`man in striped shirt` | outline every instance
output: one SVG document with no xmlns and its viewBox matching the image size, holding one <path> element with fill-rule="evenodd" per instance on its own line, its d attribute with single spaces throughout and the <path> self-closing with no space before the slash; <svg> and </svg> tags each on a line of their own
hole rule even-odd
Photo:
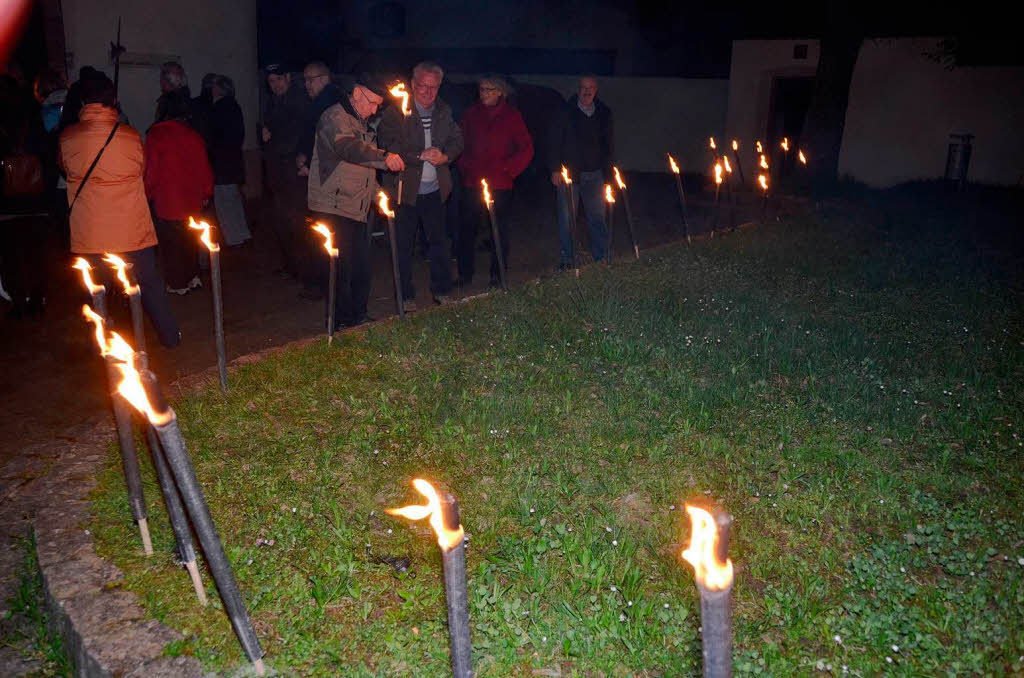
<svg viewBox="0 0 1024 678">
<path fill-rule="evenodd" d="M 406 163 L 406 170 L 400 175 L 389 175 L 385 180 L 389 193 L 397 204 L 396 227 L 402 295 L 408 312 L 416 309 L 411 260 L 418 228 L 422 222 L 428 245 L 428 257 L 430 261 L 430 286 L 434 302 L 441 304 L 448 302 L 452 286 L 450 261 L 447 255 L 444 203 L 451 194 L 452 182 L 449 165 L 463 150 L 463 140 L 460 128 L 454 121 L 450 107 L 437 96 L 443 77 L 443 69 L 434 62 L 422 62 L 413 69 L 412 85 L 413 99 L 410 115 L 404 116 L 399 106 L 391 106 L 384 113 L 378 129 L 378 141 L 381 147 L 400 155 Z M 395 197 L 400 177 L 403 195 Z"/>
</svg>

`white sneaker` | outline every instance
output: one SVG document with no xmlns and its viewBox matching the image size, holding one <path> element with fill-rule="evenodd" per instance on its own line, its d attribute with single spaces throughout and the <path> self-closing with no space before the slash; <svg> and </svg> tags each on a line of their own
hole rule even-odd
<svg viewBox="0 0 1024 678">
<path fill-rule="evenodd" d="M 199 277 L 195 276 L 189 281 L 188 285 L 188 289 L 192 289 L 202 287 L 202 283 Z"/>
<path fill-rule="evenodd" d="M 172 288 L 167 284 L 166 289 L 167 292 L 183 296 L 189 292 L 189 287 L 182 288 L 178 289 Z"/>
</svg>

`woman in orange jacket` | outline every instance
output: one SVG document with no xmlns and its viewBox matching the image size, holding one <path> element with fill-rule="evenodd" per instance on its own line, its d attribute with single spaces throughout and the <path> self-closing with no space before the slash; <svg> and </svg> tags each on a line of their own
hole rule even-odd
<svg viewBox="0 0 1024 678">
<path fill-rule="evenodd" d="M 156 263 L 157 239 L 150 213 L 143 182 L 144 155 L 141 137 L 135 129 L 125 124 L 118 125 L 118 114 L 113 84 L 105 74 L 97 74 L 81 81 L 83 107 L 77 123 L 66 128 L 59 138 L 58 160 L 67 175 L 71 242 L 71 251 L 90 260 L 94 268 L 107 269 L 100 261 L 105 251 L 118 254 L 131 264 L 141 290 L 143 306 L 163 345 L 171 347 L 180 343 L 181 334 L 172 313 Z"/>
</svg>

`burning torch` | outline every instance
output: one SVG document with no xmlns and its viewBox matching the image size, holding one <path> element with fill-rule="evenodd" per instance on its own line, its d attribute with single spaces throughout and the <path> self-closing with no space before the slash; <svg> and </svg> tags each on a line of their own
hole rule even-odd
<svg viewBox="0 0 1024 678">
<path fill-rule="evenodd" d="M 409 92 L 405 91 L 405 86 L 403 82 L 398 82 L 390 88 L 389 92 L 392 96 L 401 101 L 401 109 L 403 116 L 403 137 L 411 111 L 409 104 Z M 405 170 L 403 169 L 399 176 L 397 190 L 397 199 L 396 203 L 399 207 L 402 203 L 402 198 Z"/>
<path fill-rule="evenodd" d="M 442 564 L 446 596 L 453 678 L 469 678 L 473 675 L 466 575 L 464 530 L 460 523 L 458 504 L 454 497 L 446 493 L 441 497 L 428 481 L 417 478 L 412 481 L 417 491 L 427 499 L 427 505 L 412 505 L 386 511 L 390 514 L 413 520 L 419 520 L 429 517 L 429 521 L 436 534 L 442 554 Z"/>
<path fill-rule="evenodd" d="M 404 301 L 402 292 L 399 266 L 397 250 L 398 246 L 397 239 L 397 234 L 395 224 L 395 212 L 390 209 L 387 194 L 379 190 L 378 197 L 378 203 L 381 211 L 387 219 L 389 240 L 391 245 L 391 254 L 395 291 L 395 300 L 398 314 L 400 319 L 404 319 Z"/>
<path fill-rule="evenodd" d="M 215 343 L 217 355 L 219 380 L 222 390 L 226 392 L 228 388 L 226 365 L 226 354 L 224 337 L 223 320 L 222 290 L 220 260 L 220 246 L 211 239 L 210 225 L 205 221 L 196 222 L 191 216 L 189 222 L 189 228 L 202 231 L 200 239 L 207 248 L 209 255 L 213 304 Z"/>
<path fill-rule="evenodd" d="M 500 279 L 503 290 L 507 291 L 508 289 L 503 249 L 499 229 L 494 210 L 494 204 L 486 178 L 481 178 L 482 194 L 482 198 L 487 210 L 491 227 L 492 235 L 492 239 L 494 246 L 494 256 L 496 257 Z"/>
<path fill-rule="evenodd" d="M 622 197 L 626 215 L 627 223 L 636 259 L 639 259 L 639 252 L 634 231 L 634 224 L 628 195 L 627 186 L 623 180 L 617 167 L 613 167 L 616 182 L 619 188 Z"/>
<path fill-rule="evenodd" d="M 736 208 L 736 196 L 732 190 L 733 180 L 733 171 L 727 155 L 722 155 L 721 158 L 724 169 L 727 176 L 725 183 L 730 205 L 729 207 L 730 223 L 730 230 L 735 230 L 736 224 L 735 216 Z"/>
<path fill-rule="evenodd" d="M 84 304 L 83 313 L 86 319 L 95 324 L 95 335 L 101 355 L 105 361 L 108 381 L 112 391 L 111 400 L 125 480 L 133 519 L 137 523 L 143 545 L 145 555 L 150 556 L 153 552 L 148 523 L 148 517 L 136 451 L 130 410 L 124 400 L 116 394 L 117 374 L 114 361 L 105 338 L 104 318 Z"/>
<path fill-rule="evenodd" d="M 147 369 L 139 370 L 136 365 L 136 353 L 117 333 L 110 333 L 109 349 L 122 378 L 116 390 L 143 415 L 153 427 L 163 448 L 206 558 L 232 626 L 245 654 L 253 664 L 257 675 L 264 675 L 263 652 L 211 516 L 201 487 L 198 481 L 174 412 L 166 402 L 155 376 Z"/>
<path fill-rule="evenodd" d="M 674 175 L 678 193 L 680 205 L 682 221 L 683 233 L 689 243 L 691 242 L 686 215 L 686 201 L 682 183 L 680 169 L 673 157 L 668 153 L 668 159 L 671 171 Z"/>
<path fill-rule="evenodd" d="M 571 178 L 565 165 L 561 166 L 562 185 L 568 206 L 569 218 L 568 223 L 571 234 L 573 253 L 573 260 L 576 278 L 580 276 L 579 257 L 577 242 L 577 212 Z"/>
<path fill-rule="evenodd" d="M 610 184 L 604 184 L 604 194 L 607 207 L 608 248 L 607 257 L 609 264 L 613 260 L 614 230 L 614 215 L 615 201 Z"/>
<path fill-rule="evenodd" d="M 762 221 L 765 217 L 768 200 L 768 190 L 769 186 L 768 175 L 764 173 L 758 174 L 758 183 L 763 193 L 763 197 L 761 213 Z"/>
<path fill-rule="evenodd" d="M 739 180 L 741 185 L 745 184 L 745 180 L 740 159 L 738 152 L 739 146 L 738 141 L 734 139 L 732 142 L 733 157 L 736 164 L 738 175 L 739 173 Z"/>
<path fill-rule="evenodd" d="M 733 566 L 728 557 L 729 535 L 732 517 L 720 511 L 714 515 L 706 510 L 686 504 L 685 508 L 691 520 L 691 540 L 687 549 L 682 552 L 682 557 L 693 566 L 701 605 L 702 649 L 705 678 L 729 678 L 732 668 L 731 645 L 731 619 L 730 602 L 733 579 Z"/>
<path fill-rule="evenodd" d="M 324 237 L 324 248 L 329 257 L 329 277 L 327 303 L 327 327 L 328 343 L 332 344 L 335 325 L 335 307 L 337 272 L 337 266 L 339 255 L 339 250 L 333 246 L 333 234 L 325 224 L 318 222 L 311 228 Z"/>
<path fill-rule="evenodd" d="M 77 257 L 72 267 L 82 272 L 81 273 L 84 285 L 91 298 L 93 308 L 102 318 L 107 319 L 106 296 L 106 289 L 104 285 L 98 285 L 93 282 L 91 274 L 92 268 L 86 259 L 82 257 Z"/>
<path fill-rule="evenodd" d="M 720 205 L 720 197 L 721 187 L 723 180 L 723 167 L 720 161 L 715 163 L 714 168 L 715 193 L 714 202 L 714 214 L 711 232 L 711 237 L 713 237 L 719 221 Z"/>
</svg>

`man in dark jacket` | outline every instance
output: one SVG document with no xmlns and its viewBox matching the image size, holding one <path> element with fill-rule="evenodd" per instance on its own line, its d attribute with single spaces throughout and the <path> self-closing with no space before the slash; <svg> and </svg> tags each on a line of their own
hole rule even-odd
<svg viewBox="0 0 1024 678">
<path fill-rule="evenodd" d="M 604 179 L 610 172 L 614 150 L 614 137 L 612 113 L 606 105 L 596 98 L 598 87 L 597 79 L 591 75 L 579 79 L 578 94 L 570 98 L 560 115 L 556 116 L 551 133 L 549 164 L 552 182 L 557 187 L 563 182 L 560 172 L 562 165 L 568 169 L 579 201 L 583 203 L 584 211 L 589 228 L 591 249 L 595 262 L 604 259 L 608 252 L 607 231 L 604 214 L 605 206 L 603 192 Z M 573 243 L 569 228 L 569 206 L 563 190 L 558 192 L 559 266 L 565 268 L 573 266 Z"/>
<path fill-rule="evenodd" d="M 229 77 L 217 74 L 212 89 L 213 103 L 211 121 L 211 141 L 208 151 L 215 178 L 214 204 L 222 237 L 228 246 L 239 246 L 251 239 L 239 185 L 245 184 L 245 166 L 242 148 L 245 132 L 243 113 L 235 98 L 234 83 Z"/>
<path fill-rule="evenodd" d="M 299 133 L 299 138 L 296 150 L 296 162 L 301 176 L 308 176 L 309 164 L 314 147 L 317 125 L 323 112 L 331 106 L 342 101 L 341 90 L 332 82 L 329 68 L 322 62 L 317 61 L 307 65 L 303 72 L 304 86 L 311 102 L 308 106 Z"/>
<path fill-rule="evenodd" d="M 261 129 L 267 185 L 270 190 L 273 208 L 272 227 L 280 250 L 283 273 L 291 277 L 298 277 L 300 269 L 299 256 L 304 229 L 303 216 L 305 208 L 305 182 L 296 171 L 296 148 L 308 101 L 304 93 L 297 87 L 292 87 L 291 73 L 281 64 L 271 64 L 266 67 L 268 85 L 271 95 L 267 100 L 263 112 Z"/>
<path fill-rule="evenodd" d="M 430 264 L 430 285 L 435 303 L 442 304 L 449 301 L 452 284 L 450 263 L 445 243 L 446 237 L 444 204 L 452 192 L 452 180 L 449 165 L 463 150 L 463 140 L 460 128 L 454 121 L 450 107 L 437 96 L 443 77 L 443 69 L 434 62 L 423 62 L 414 66 L 412 81 L 412 107 L 407 117 L 398 106 L 390 106 L 383 115 L 378 130 L 378 139 L 381 146 L 401 156 L 407 165 L 402 175 L 402 195 L 397 195 L 398 175 L 387 176 L 389 192 L 397 203 L 396 226 L 402 294 L 407 310 L 415 310 L 415 290 L 413 285 L 411 260 L 419 224 L 422 222 L 426 237 Z"/>
</svg>

